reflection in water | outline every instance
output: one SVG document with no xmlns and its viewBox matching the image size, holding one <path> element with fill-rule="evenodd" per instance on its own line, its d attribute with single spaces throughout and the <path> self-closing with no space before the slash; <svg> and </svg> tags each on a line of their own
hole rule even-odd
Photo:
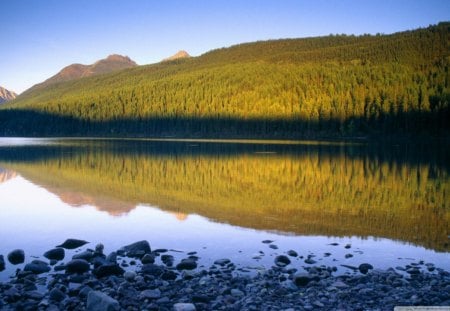
<svg viewBox="0 0 450 311">
<path fill-rule="evenodd" d="M 11 170 L 7 170 L 7 169 L 0 168 L 0 183 L 3 183 L 13 178 L 17 177 L 17 173 Z"/>
<path fill-rule="evenodd" d="M 430 152 L 429 146 L 423 149 L 400 146 L 389 148 L 359 145 L 319 144 L 292 145 L 274 144 L 231 144 L 178 142 L 100 141 L 65 141 L 65 144 L 28 147 L 0 148 L 0 166 L 14 170 L 24 177 L 56 194 L 65 202 L 73 206 L 92 205 L 103 211 L 116 215 L 127 213 L 140 203 L 155 205 L 176 215 L 177 219 L 184 220 L 188 214 L 199 214 L 216 221 L 244 227 L 309 235 L 356 236 L 386 237 L 425 246 L 440 251 L 449 251 L 448 239 L 450 218 L 448 193 L 450 189 L 448 159 L 445 148 Z"/>
</svg>

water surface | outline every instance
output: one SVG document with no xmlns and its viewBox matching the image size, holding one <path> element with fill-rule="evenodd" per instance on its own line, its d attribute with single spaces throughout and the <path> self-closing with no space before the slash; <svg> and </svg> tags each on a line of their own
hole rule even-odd
<svg viewBox="0 0 450 311">
<path fill-rule="evenodd" d="M 154 248 L 170 248 L 179 251 L 173 253 L 180 258 L 188 251 L 198 251 L 203 264 L 208 265 L 215 259 L 227 257 L 244 267 L 271 266 L 275 255 L 294 249 L 303 257 L 314 253 L 319 264 L 340 266 L 370 262 L 380 269 L 422 260 L 450 270 L 449 225 L 450 221 L 449 190 L 449 155 L 447 146 L 376 145 L 372 144 L 265 141 L 136 140 L 62 139 L 0 139 L 0 253 L 5 255 L 14 248 L 24 248 L 29 256 L 41 256 L 43 252 L 69 237 L 81 238 L 90 241 L 89 248 L 102 241 L 109 252 L 136 240 L 147 239 Z M 3 279 L 12 274 L 15 268 L 8 265 L 8 269 L 0 274 Z M 260 241 L 272 239 L 279 249 L 273 249 Z M 307 265 L 298 257 L 292 264 L 299 268 Z"/>
</svg>

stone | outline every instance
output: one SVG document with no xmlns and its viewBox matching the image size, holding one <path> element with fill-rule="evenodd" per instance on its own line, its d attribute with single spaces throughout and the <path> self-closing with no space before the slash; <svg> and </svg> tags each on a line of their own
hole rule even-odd
<svg viewBox="0 0 450 311">
<path fill-rule="evenodd" d="M 306 286 L 309 282 L 313 280 L 313 278 L 311 275 L 304 273 L 300 273 L 295 275 L 294 275 L 293 279 L 294 283 L 298 286 Z"/>
<path fill-rule="evenodd" d="M 366 274 L 367 274 L 369 270 L 373 269 L 373 266 L 371 264 L 365 263 L 361 263 L 363 264 L 360 264 L 358 268 L 361 273 Z"/>
<path fill-rule="evenodd" d="M 86 260 L 82 259 L 76 259 L 69 261 L 65 266 L 67 274 L 68 273 L 83 273 L 89 271 L 90 267 L 89 263 Z"/>
<path fill-rule="evenodd" d="M 94 252 L 90 250 L 86 250 L 86 251 L 76 254 L 72 256 L 72 259 L 83 259 L 87 261 L 89 261 L 93 258 L 94 254 Z"/>
<path fill-rule="evenodd" d="M 286 256 L 282 255 L 280 255 L 275 258 L 275 264 L 280 267 L 284 267 L 290 264 L 291 263 L 290 259 Z"/>
<path fill-rule="evenodd" d="M 244 292 L 240 291 L 242 290 L 236 289 L 231 289 L 230 294 L 235 297 L 241 297 L 245 296 Z"/>
<path fill-rule="evenodd" d="M 345 258 L 350 258 L 354 256 L 351 254 L 347 254 L 346 253 Z"/>
<path fill-rule="evenodd" d="M 141 269 L 141 273 L 151 275 L 157 277 L 158 277 L 164 272 L 163 268 L 157 265 L 153 264 L 144 264 Z"/>
<path fill-rule="evenodd" d="M 21 249 L 16 249 L 12 251 L 7 255 L 7 257 L 9 262 L 14 265 L 20 264 L 24 262 L 25 258 L 25 254 L 23 250 Z"/>
<path fill-rule="evenodd" d="M 29 271 L 35 274 L 39 274 L 43 273 L 48 272 L 51 270 L 50 266 L 46 262 L 39 260 L 33 260 L 32 262 L 25 265 L 24 270 L 25 271 Z"/>
<path fill-rule="evenodd" d="M 66 298 L 66 294 L 62 292 L 62 291 L 57 288 L 53 288 L 49 293 L 49 299 L 55 301 L 59 302 L 65 299 Z"/>
<path fill-rule="evenodd" d="M 44 257 L 50 260 L 55 260 L 59 261 L 64 259 L 65 255 L 65 250 L 62 248 L 54 248 L 44 253 Z"/>
<path fill-rule="evenodd" d="M 171 280 L 175 280 L 177 277 L 178 276 L 174 271 L 168 270 L 161 274 L 161 276 L 160 276 L 162 280 L 167 280 L 165 281 Z"/>
<path fill-rule="evenodd" d="M 125 280 L 129 281 L 127 282 L 132 282 L 134 281 L 136 277 L 136 273 L 133 271 L 126 271 L 123 276 L 124 276 Z"/>
<path fill-rule="evenodd" d="M 155 289 L 153 290 L 149 289 L 141 292 L 139 296 L 140 299 L 159 299 L 161 296 L 161 292 L 159 289 Z"/>
<path fill-rule="evenodd" d="M 176 303 L 175 305 L 174 303 L 173 310 L 176 311 L 196 311 L 196 308 L 194 304 L 190 303 Z"/>
<path fill-rule="evenodd" d="M 288 256 L 295 257 L 299 256 L 298 255 L 298 253 L 294 250 L 290 250 L 287 252 Z"/>
<path fill-rule="evenodd" d="M 142 258 L 145 254 L 150 253 L 151 253 L 151 249 L 149 244 L 147 240 L 143 240 L 125 246 L 120 249 L 119 251 L 124 252 L 126 256 L 131 257 L 138 258 Z"/>
<path fill-rule="evenodd" d="M 343 247 L 346 249 L 350 249 L 351 248 L 351 244 L 347 244 Z"/>
<path fill-rule="evenodd" d="M 61 244 L 56 246 L 57 247 L 61 247 L 67 249 L 75 249 L 89 243 L 89 242 L 83 240 L 73 239 L 69 238 L 71 239 L 68 239 Z"/>
<path fill-rule="evenodd" d="M 267 244 L 269 244 L 273 242 L 273 240 L 263 240 L 262 243 Z"/>
<path fill-rule="evenodd" d="M 4 256 L 2 255 L 0 255 L 0 272 L 4 270 L 5 270 L 5 263 Z"/>
<path fill-rule="evenodd" d="M 111 252 L 106 258 L 107 261 L 109 262 L 116 263 L 117 261 L 117 253 L 115 252 Z"/>
<path fill-rule="evenodd" d="M 224 266 L 230 263 L 231 263 L 230 259 L 225 258 L 223 259 L 219 259 L 215 261 L 214 260 L 214 264 L 221 266 Z"/>
<path fill-rule="evenodd" d="M 102 243 L 98 243 L 95 247 L 95 252 L 99 254 L 103 254 L 104 249 L 104 245 Z"/>
<path fill-rule="evenodd" d="M 99 278 L 100 278 L 113 275 L 119 276 L 123 275 L 125 271 L 117 264 L 106 264 L 108 265 L 103 265 L 95 269 L 94 268 L 93 274 Z"/>
<path fill-rule="evenodd" d="M 179 270 L 192 270 L 196 268 L 197 266 L 197 264 L 195 260 L 189 259 L 183 259 L 178 265 L 177 263 L 176 269 Z"/>
<path fill-rule="evenodd" d="M 278 246 L 274 244 L 270 244 L 269 247 L 269 248 L 277 250 L 275 249 L 278 249 Z"/>
<path fill-rule="evenodd" d="M 336 288 L 341 289 L 347 288 L 350 286 L 348 285 L 343 282 L 338 280 L 339 281 L 336 281 L 330 285 Z"/>
<path fill-rule="evenodd" d="M 152 254 L 145 254 L 141 259 L 141 263 L 144 264 L 153 264 L 155 261 L 155 256 Z"/>
<path fill-rule="evenodd" d="M 113 311 L 120 310 L 120 306 L 118 302 L 118 301 L 103 293 L 99 291 L 90 291 L 88 295 L 87 296 L 87 303 L 86 310 L 89 311 Z"/>
<path fill-rule="evenodd" d="M 314 264 L 317 262 L 311 258 L 307 258 L 307 259 L 303 261 L 307 264 Z"/>
</svg>

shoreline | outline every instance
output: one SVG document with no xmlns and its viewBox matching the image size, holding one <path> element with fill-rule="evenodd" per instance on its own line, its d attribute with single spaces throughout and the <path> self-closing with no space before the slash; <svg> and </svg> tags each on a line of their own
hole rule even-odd
<svg viewBox="0 0 450 311">
<path fill-rule="evenodd" d="M 199 266 L 197 252 L 189 252 L 180 260 L 174 258 L 168 249 L 152 250 L 148 241 L 140 241 L 123 247 L 109 254 L 103 254 L 103 244 L 98 244 L 94 249 L 80 249 L 88 242 L 70 239 L 43 255 L 44 260 L 36 259 L 27 262 L 23 270 L 17 269 L 16 276 L 5 282 L 0 282 L 0 309 L 5 310 L 97 310 L 99 306 L 108 306 L 112 310 L 321 310 L 392 310 L 396 306 L 450 306 L 450 273 L 430 263 L 419 262 L 382 270 L 374 268 L 370 263 L 363 263 L 357 267 L 345 266 L 353 274 L 336 274 L 337 268 L 332 266 L 317 265 L 312 256 L 305 259 L 306 266 L 301 269 L 294 268 L 290 261 L 299 256 L 294 250 L 274 257 L 273 266 L 253 271 L 236 265 L 229 259 L 218 257 L 210 267 Z M 0 267 L 24 262 L 23 251 L 17 250 L 0 259 Z M 82 250 L 69 258 L 65 256 L 65 250 Z M 262 241 L 268 244 L 272 241 Z"/>
</svg>

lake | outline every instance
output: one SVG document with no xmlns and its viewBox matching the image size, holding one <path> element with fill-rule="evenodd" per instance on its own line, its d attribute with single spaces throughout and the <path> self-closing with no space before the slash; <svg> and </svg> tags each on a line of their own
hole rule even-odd
<svg viewBox="0 0 450 311">
<path fill-rule="evenodd" d="M 0 254 L 4 255 L 16 248 L 24 248 L 27 259 L 42 258 L 42 253 L 69 238 L 77 238 L 89 241 L 86 247 L 94 248 L 97 243 L 104 243 L 106 252 L 145 238 L 153 248 L 168 248 L 177 259 L 194 250 L 203 265 L 208 266 L 217 258 L 228 258 L 249 271 L 271 266 L 275 256 L 293 249 L 304 258 L 297 257 L 291 265 L 300 268 L 305 266 L 304 259 L 309 255 L 320 264 L 336 266 L 340 273 L 349 273 L 343 265 L 358 265 L 366 261 L 378 268 L 387 268 L 423 260 L 450 271 L 450 158 L 448 146 L 439 144 L 395 145 L 302 141 L 99 139 L 48 139 L 2 138 L 0 142 Z M 0 280 L 6 280 L 24 265 L 12 266 L 8 263 L 5 271 L 0 272 Z M 270 239 L 273 243 L 261 243 Z"/>
</svg>

